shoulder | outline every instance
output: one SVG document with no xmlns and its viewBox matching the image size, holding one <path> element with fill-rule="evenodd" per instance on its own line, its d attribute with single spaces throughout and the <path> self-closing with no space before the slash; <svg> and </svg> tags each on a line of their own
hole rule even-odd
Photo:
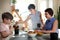
<svg viewBox="0 0 60 40">
<path fill-rule="evenodd" d="M 37 13 L 42 13 L 39 11 L 37 11 Z"/>
<path fill-rule="evenodd" d="M 0 26 L 0 32 L 5 31 L 7 30 L 5 26 L 7 26 L 5 24 L 1 23 Z"/>
<path fill-rule="evenodd" d="M 54 18 L 53 19 L 53 23 L 54 25 L 58 25 L 58 20 Z"/>
<path fill-rule="evenodd" d="M 41 16 L 41 12 L 39 11 L 36 12 L 36 13 Z"/>
<path fill-rule="evenodd" d="M 52 22 L 54 22 L 56 20 L 53 16 L 50 20 Z"/>
<path fill-rule="evenodd" d="M 2 26 L 6 26 L 2 23 L 0 23 L 0 27 Z"/>
<path fill-rule="evenodd" d="M 3 23 L 0 24 L 0 29 L 4 29 L 6 25 Z"/>
<path fill-rule="evenodd" d="M 58 22 L 57 18 L 54 22 L 54 23 L 58 23 Z"/>
</svg>

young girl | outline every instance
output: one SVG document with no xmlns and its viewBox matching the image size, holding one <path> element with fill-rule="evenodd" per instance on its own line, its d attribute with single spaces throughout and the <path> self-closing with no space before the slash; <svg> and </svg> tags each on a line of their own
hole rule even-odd
<svg viewBox="0 0 60 40">
<path fill-rule="evenodd" d="M 12 34 L 12 27 L 10 27 L 10 24 L 13 18 L 13 16 L 8 12 L 4 12 L 2 15 L 2 19 L 3 23 L 0 24 L 0 40 L 8 40 L 7 37 Z"/>
</svg>

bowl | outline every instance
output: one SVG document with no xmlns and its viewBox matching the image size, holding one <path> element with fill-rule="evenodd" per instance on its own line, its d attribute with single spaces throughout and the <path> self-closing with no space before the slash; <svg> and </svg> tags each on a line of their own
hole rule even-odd
<svg viewBox="0 0 60 40">
<path fill-rule="evenodd" d="M 29 31 L 28 34 L 30 37 L 34 37 L 38 34 L 37 33 L 33 31 Z"/>
<path fill-rule="evenodd" d="M 34 37 L 38 34 L 34 33 L 35 34 L 30 33 L 31 34 L 27 34 L 31 37 Z"/>
</svg>

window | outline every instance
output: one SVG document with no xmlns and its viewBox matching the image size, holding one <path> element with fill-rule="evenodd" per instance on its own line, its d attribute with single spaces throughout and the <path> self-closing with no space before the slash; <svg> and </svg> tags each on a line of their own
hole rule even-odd
<svg viewBox="0 0 60 40">
<path fill-rule="evenodd" d="M 42 17 L 45 23 L 46 20 L 44 12 L 45 9 L 49 7 L 52 8 L 53 8 L 53 1 L 51 0 L 16 0 L 15 9 L 19 9 L 19 16 L 20 14 L 23 20 L 24 21 L 30 13 L 29 14 L 28 5 L 31 4 L 35 4 L 38 11 L 40 11 L 42 13 Z M 30 20 L 29 24 L 31 22 Z M 16 18 L 15 20 L 17 20 Z"/>
<path fill-rule="evenodd" d="M 28 6 L 30 4 L 35 4 L 35 0 L 16 0 L 17 2 L 15 5 L 16 9 L 19 9 L 19 14 L 21 14 L 23 20 L 25 20 L 28 15 L 29 15 Z"/>
<path fill-rule="evenodd" d="M 38 10 L 41 12 L 42 16 L 42 17 L 45 23 L 46 20 L 44 12 L 46 8 L 53 8 L 53 0 L 38 0 Z"/>
</svg>

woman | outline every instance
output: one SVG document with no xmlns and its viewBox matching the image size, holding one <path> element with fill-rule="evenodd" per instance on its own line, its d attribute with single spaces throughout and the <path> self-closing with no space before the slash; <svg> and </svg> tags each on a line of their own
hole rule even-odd
<svg viewBox="0 0 60 40">
<path fill-rule="evenodd" d="M 37 29 L 37 24 L 41 24 L 42 26 L 43 23 L 42 16 L 40 12 L 35 9 L 35 5 L 34 4 L 30 4 L 28 7 L 28 8 L 31 13 L 27 18 L 25 21 L 26 23 L 30 18 L 32 22 L 32 26 L 29 27 L 30 30 L 33 30 Z"/>
<path fill-rule="evenodd" d="M 39 32 L 47 33 L 45 34 L 50 34 L 50 40 L 58 40 L 58 22 L 53 16 L 52 18 L 53 14 L 53 10 L 51 8 L 47 8 L 45 11 L 45 16 L 47 19 L 45 24 L 43 28 L 42 26 L 42 30 Z"/>
</svg>

